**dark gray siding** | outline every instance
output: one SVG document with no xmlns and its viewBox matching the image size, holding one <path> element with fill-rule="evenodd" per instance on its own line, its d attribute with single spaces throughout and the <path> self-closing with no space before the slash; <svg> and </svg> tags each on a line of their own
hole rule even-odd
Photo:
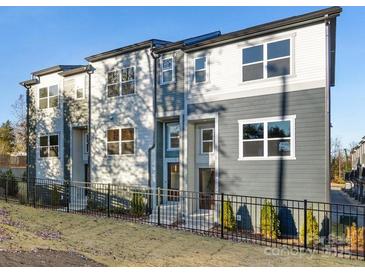
<svg viewBox="0 0 365 274">
<path fill-rule="evenodd" d="M 158 64 L 158 79 L 157 84 L 158 82 L 157 91 L 157 109 L 158 113 L 164 113 L 168 111 L 175 111 L 184 109 L 184 55 L 182 51 L 176 51 L 175 53 L 171 53 L 171 55 L 174 55 L 175 65 L 175 82 L 170 83 L 161 85 L 160 80 L 161 82 L 160 73 L 160 64 Z"/>
<path fill-rule="evenodd" d="M 238 161 L 239 154 L 238 145 L 238 120 L 277 116 L 281 116 L 281 94 L 268 95 L 192 105 L 188 106 L 188 113 L 219 112 L 219 170 L 221 191 L 228 193 L 235 193 L 244 195 L 273 197 L 277 196 L 279 160 Z M 313 200 L 318 201 L 326 201 L 326 192 L 328 188 L 325 175 L 328 168 L 327 154 L 325 150 L 325 144 L 326 140 L 325 133 L 326 126 L 325 121 L 325 89 L 315 89 L 313 90 L 305 90 L 287 93 L 287 115 L 296 115 L 296 160 L 285 160 L 284 198 Z"/>
<path fill-rule="evenodd" d="M 156 186 L 159 187 L 163 187 L 163 123 L 161 122 L 157 122 L 156 135 Z"/>
</svg>

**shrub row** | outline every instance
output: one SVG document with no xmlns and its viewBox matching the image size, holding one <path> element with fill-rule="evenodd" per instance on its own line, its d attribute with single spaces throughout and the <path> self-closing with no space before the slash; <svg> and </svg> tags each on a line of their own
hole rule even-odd
<svg viewBox="0 0 365 274">
<path fill-rule="evenodd" d="M 281 235 L 280 228 L 280 222 L 279 215 L 275 207 L 271 202 L 266 200 L 264 203 L 260 213 L 260 232 L 262 236 L 269 239 L 275 240 Z M 311 246 L 318 242 L 319 234 L 318 223 L 313 213 L 313 209 L 307 209 L 307 226 L 306 230 L 307 236 L 307 245 Z M 231 231 L 236 228 L 236 220 L 231 202 L 228 200 L 224 202 L 224 211 L 220 213 L 220 221 L 223 222 L 223 225 L 226 230 Z M 303 223 L 300 229 L 300 236 L 299 238 L 301 243 L 304 243 L 305 228 Z"/>
</svg>

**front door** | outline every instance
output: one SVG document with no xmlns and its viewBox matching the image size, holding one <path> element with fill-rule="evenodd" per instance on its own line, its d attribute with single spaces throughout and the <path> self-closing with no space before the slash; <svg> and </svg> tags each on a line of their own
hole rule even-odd
<svg viewBox="0 0 365 274">
<path fill-rule="evenodd" d="M 200 209 L 207 209 L 209 210 L 214 209 L 214 203 L 215 181 L 215 169 L 213 168 L 199 168 L 199 204 Z"/>
<path fill-rule="evenodd" d="M 167 165 L 167 180 L 168 186 L 167 184 L 168 191 L 168 195 L 167 200 L 170 201 L 178 201 L 179 199 L 179 163 L 177 162 L 168 162 Z"/>
</svg>

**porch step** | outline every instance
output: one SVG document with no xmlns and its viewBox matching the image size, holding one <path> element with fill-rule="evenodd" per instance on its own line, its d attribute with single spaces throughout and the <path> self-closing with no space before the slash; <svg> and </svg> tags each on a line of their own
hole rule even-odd
<svg viewBox="0 0 365 274">
<path fill-rule="evenodd" d="M 187 215 L 185 219 L 185 223 L 184 227 L 186 228 L 202 230 L 208 230 L 214 227 L 215 223 L 218 221 L 214 219 L 214 212 L 208 212 L 202 211 L 204 212 L 199 212 L 192 214 Z"/>
<path fill-rule="evenodd" d="M 170 225 L 177 222 L 177 221 L 181 219 L 181 209 L 179 209 L 179 204 L 175 203 L 177 204 L 174 204 L 160 205 L 160 222 L 161 224 Z M 158 223 L 158 207 L 156 206 L 152 211 L 152 213 L 149 218 L 149 221 L 154 223 Z"/>
</svg>

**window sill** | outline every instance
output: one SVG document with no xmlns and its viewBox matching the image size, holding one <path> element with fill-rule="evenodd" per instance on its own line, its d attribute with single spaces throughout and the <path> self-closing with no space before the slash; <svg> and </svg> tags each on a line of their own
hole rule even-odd
<svg viewBox="0 0 365 274">
<path fill-rule="evenodd" d="M 177 82 L 175 80 L 173 81 L 168 82 L 160 83 L 160 86 L 166 86 L 171 84 L 175 84 Z"/>
<path fill-rule="evenodd" d="M 272 77 L 266 78 L 258 79 L 247 81 L 242 81 L 242 78 L 241 81 L 239 84 L 241 86 L 247 86 L 251 84 L 263 83 L 277 81 L 277 80 L 281 80 L 283 76 L 274 76 L 276 77 Z M 294 72 L 293 74 L 285 75 L 286 80 L 290 80 L 296 78 L 296 74 Z"/>
<path fill-rule="evenodd" d="M 54 161 L 52 160 L 60 160 L 60 159 L 59 155 L 58 157 L 42 157 L 38 156 L 37 159 L 38 160 L 43 161 L 50 160 Z"/>
<path fill-rule="evenodd" d="M 241 161 L 258 161 L 277 160 L 296 160 L 296 157 L 294 156 L 286 156 L 282 157 L 278 156 L 275 156 L 271 157 L 240 157 L 236 160 Z"/>
<path fill-rule="evenodd" d="M 106 99 L 109 100 L 115 100 L 123 98 L 133 97 L 137 95 L 137 92 L 133 92 L 135 93 L 124 95 L 114 96 L 110 97 L 106 96 Z"/>
<path fill-rule="evenodd" d="M 120 157 L 133 157 L 137 155 L 135 154 L 120 154 L 108 155 L 108 153 L 105 157 L 105 158 L 110 159 L 112 159 Z"/>
<path fill-rule="evenodd" d="M 165 150 L 169 152 L 179 151 L 181 149 L 176 148 L 178 149 L 168 148 Z"/>
</svg>

